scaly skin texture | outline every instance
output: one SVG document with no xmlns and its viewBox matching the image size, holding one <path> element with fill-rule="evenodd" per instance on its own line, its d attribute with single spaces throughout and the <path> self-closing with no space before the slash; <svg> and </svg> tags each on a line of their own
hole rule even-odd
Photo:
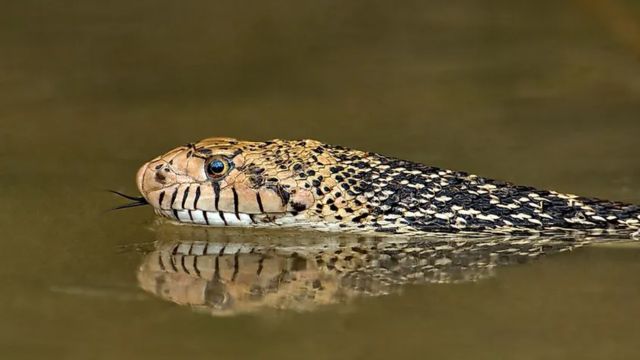
<svg viewBox="0 0 640 360">
<path fill-rule="evenodd" d="M 214 226 L 290 226 L 331 231 L 417 235 L 440 232 L 552 233 L 571 231 L 595 233 L 611 232 L 633 234 L 640 226 L 640 206 L 582 197 L 516 185 L 455 171 L 441 169 L 372 153 L 324 144 L 314 140 L 250 142 L 226 138 L 211 138 L 174 149 L 142 166 L 137 175 L 138 189 L 159 215 L 182 222 Z M 229 165 L 223 174 L 214 176 L 207 172 L 207 164 L 213 159 L 223 159 Z"/>
</svg>

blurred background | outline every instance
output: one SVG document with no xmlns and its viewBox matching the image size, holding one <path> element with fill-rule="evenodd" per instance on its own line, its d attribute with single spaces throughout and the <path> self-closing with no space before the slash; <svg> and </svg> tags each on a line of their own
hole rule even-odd
<svg viewBox="0 0 640 360">
<path fill-rule="evenodd" d="M 2 4 L 0 78 L 3 156 L 8 161 L 25 152 L 41 160 L 53 153 L 60 161 L 92 161 L 115 157 L 135 164 L 175 145 L 209 136 L 229 136 L 245 139 L 310 138 L 525 182 L 563 187 L 563 178 L 571 176 L 570 191 L 593 193 L 618 168 L 623 167 L 627 176 L 639 177 L 637 135 L 640 124 L 636 119 L 640 105 L 640 4 L 634 1 L 579 0 L 571 1 L 407 1 L 393 6 L 383 1 L 318 2 L 310 1 L 213 1 L 57 1 L 29 0 Z M 32 163 L 33 171 L 60 165 L 40 161 Z M 605 194 L 630 199 L 638 194 Z"/>
<path fill-rule="evenodd" d="M 252 140 L 309 138 L 515 182 L 605 198 L 640 203 L 640 2 L 629 0 L 362 1 L 130 1 L 0 0 L 0 205 L 0 226 L 3 230 L 0 277 L 3 289 L 0 299 L 0 349 L 11 358 L 180 358 L 209 355 L 221 358 L 379 358 L 402 354 L 408 357 L 432 354 L 440 358 L 605 358 L 631 358 L 638 354 L 638 265 L 640 250 L 584 250 L 568 263 L 537 264 L 483 286 L 420 288 L 398 298 L 374 299 L 347 313 L 337 307 L 319 314 L 280 314 L 267 318 L 213 319 L 152 298 L 137 289 L 135 278 L 139 254 L 117 251 L 119 245 L 153 241 L 151 210 L 141 208 L 120 214 L 104 212 L 119 202 L 104 192 L 105 187 L 135 193 L 133 178 L 140 164 L 174 146 L 214 135 Z M 518 306 L 502 306 L 502 297 L 511 298 Z M 549 268 L 564 274 L 559 280 Z M 525 286 L 524 278 L 538 285 Z"/>
</svg>

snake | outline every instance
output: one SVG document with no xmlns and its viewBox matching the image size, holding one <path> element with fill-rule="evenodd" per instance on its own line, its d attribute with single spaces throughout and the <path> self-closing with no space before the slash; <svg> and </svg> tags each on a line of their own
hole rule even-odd
<svg viewBox="0 0 640 360">
<path fill-rule="evenodd" d="M 260 227 L 285 227 L 349 233 L 416 236 L 438 233 L 551 234 L 558 233 L 625 234 L 635 238 L 640 228 L 640 205 L 580 196 L 515 184 L 458 171 L 449 170 L 379 154 L 306 139 L 298 140 L 243 141 L 232 138 L 214 137 L 177 147 L 153 159 L 141 166 L 136 175 L 137 186 L 142 196 L 134 205 L 150 204 L 157 215 L 180 223 L 209 226 Z"/>
</svg>

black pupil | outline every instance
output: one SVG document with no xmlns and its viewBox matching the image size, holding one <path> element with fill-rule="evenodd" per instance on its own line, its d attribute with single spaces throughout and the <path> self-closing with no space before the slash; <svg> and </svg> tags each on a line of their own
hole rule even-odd
<svg viewBox="0 0 640 360">
<path fill-rule="evenodd" d="M 209 170 L 211 173 L 218 174 L 222 173 L 225 169 L 225 164 L 220 160 L 213 160 L 209 165 Z"/>
</svg>

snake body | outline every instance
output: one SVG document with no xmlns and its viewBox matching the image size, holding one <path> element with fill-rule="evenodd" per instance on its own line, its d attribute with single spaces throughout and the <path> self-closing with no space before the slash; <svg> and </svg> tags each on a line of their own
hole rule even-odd
<svg viewBox="0 0 640 360">
<path fill-rule="evenodd" d="M 229 138 L 211 138 L 176 148 L 144 164 L 137 173 L 137 185 L 143 196 L 159 215 L 184 223 L 215 226 L 280 227 L 288 226 L 332 231 L 418 235 L 431 233 L 486 232 L 514 234 L 572 232 L 606 233 L 610 232 L 634 234 L 640 227 L 640 207 L 636 205 L 584 197 L 511 184 L 458 171 L 447 170 L 373 153 L 326 144 L 313 140 L 275 140 L 263 142 L 240 141 Z"/>
</svg>

